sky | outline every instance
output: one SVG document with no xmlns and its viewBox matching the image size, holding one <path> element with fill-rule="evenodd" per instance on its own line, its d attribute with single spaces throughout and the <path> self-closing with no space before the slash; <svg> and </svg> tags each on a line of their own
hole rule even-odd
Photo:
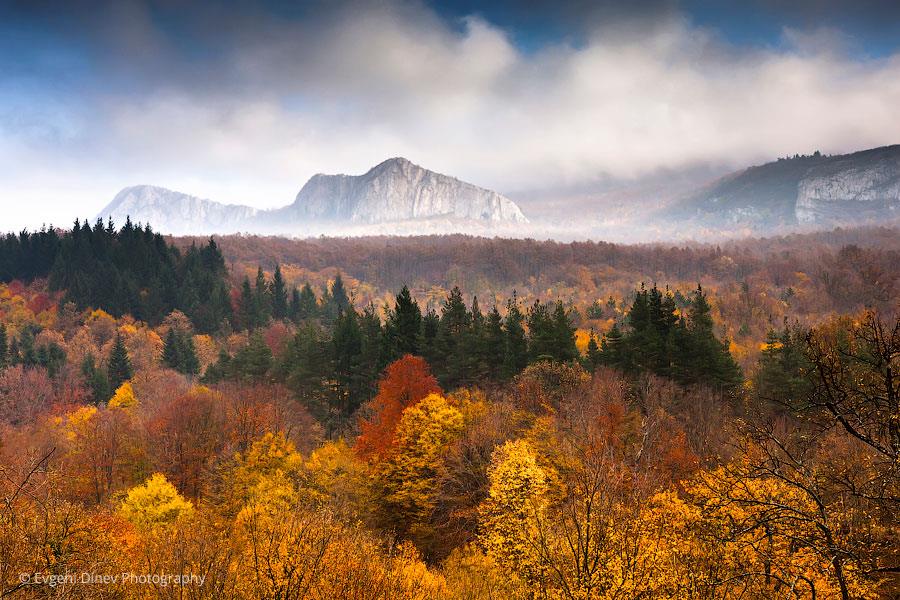
<svg viewBox="0 0 900 600">
<path fill-rule="evenodd" d="M 308 177 L 318 172 L 359 174 L 388 157 L 403 156 L 418 164 L 508 194 L 589 186 L 606 180 L 629 181 L 697 167 L 738 168 L 797 153 L 844 152 L 900 142 L 900 2 L 875 0 L 717 1 L 634 0 L 626 3 L 576 0 L 513 2 L 370 0 L 327 0 L 303 2 L 142 0 L 90 1 L 0 0 L 0 206 L 4 231 L 92 217 L 125 186 L 155 184 L 205 198 L 263 208 L 289 204 Z"/>
</svg>

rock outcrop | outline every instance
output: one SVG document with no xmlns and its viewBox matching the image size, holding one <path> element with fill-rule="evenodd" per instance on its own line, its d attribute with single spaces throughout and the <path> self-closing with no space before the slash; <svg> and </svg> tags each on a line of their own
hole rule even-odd
<svg viewBox="0 0 900 600">
<path fill-rule="evenodd" d="M 718 228 L 744 226 L 759 230 L 783 227 L 849 225 L 890 221 L 900 218 L 900 144 L 843 155 L 826 156 L 819 154 L 786 158 L 731 174 L 694 193 L 675 205 L 676 216 L 699 224 Z"/>
<path fill-rule="evenodd" d="M 831 157 L 829 161 L 812 167 L 798 184 L 795 214 L 799 223 L 824 223 L 835 224 L 896 218 L 900 216 L 900 146 L 891 146 L 842 156 Z"/>
<path fill-rule="evenodd" d="M 304 185 L 293 204 L 278 211 L 279 215 L 315 221 L 338 221 L 356 224 L 369 224 L 422 219 L 446 218 L 498 223 L 524 223 L 528 221 L 513 201 L 495 192 L 420 167 L 403 158 L 393 158 L 379 164 L 360 176 L 316 174 Z"/>
<path fill-rule="evenodd" d="M 148 185 L 139 185 L 123 189 L 115 197 L 97 216 L 104 219 L 110 217 L 118 224 L 124 223 L 127 217 L 136 223 L 150 224 L 155 230 L 176 235 L 189 234 L 232 233 L 244 230 L 251 219 L 257 215 L 258 211 L 252 207 L 237 205 L 227 205 L 159 187 Z"/>
<path fill-rule="evenodd" d="M 393 158 L 382 163 L 360 176 L 317 174 L 303 186 L 292 204 L 278 209 L 260 211 L 247 206 L 223 204 L 158 187 L 145 185 L 125 188 L 97 216 L 121 223 L 129 216 L 133 222 L 149 223 L 156 230 L 175 235 L 244 232 L 293 235 L 315 235 L 324 231 L 339 233 L 341 228 L 367 227 L 376 233 L 395 225 L 406 231 L 419 227 L 430 232 L 466 232 L 480 228 L 512 227 L 528 222 L 519 207 L 511 200 L 499 194 L 420 167 L 403 158 Z"/>
</svg>

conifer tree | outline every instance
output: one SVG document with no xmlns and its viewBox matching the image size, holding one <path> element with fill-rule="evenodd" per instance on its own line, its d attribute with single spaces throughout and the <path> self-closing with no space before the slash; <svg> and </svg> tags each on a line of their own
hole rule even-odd
<svg viewBox="0 0 900 600">
<path fill-rule="evenodd" d="M 272 316 L 277 320 L 282 320 L 288 318 L 288 304 L 287 291 L 280 267 L 277 263 L 276 266 L 270 290 L 271 296 Z"/>
<path fill-rule="evenodd" d="M 259 319 L 257 307 L 257 303 L 254 296 L 249 279 L 245 277 L 242 283 L 239 304 L 241 325 L 246 329 L 251 330 L 256 328 L 259 324 Z"/>
<path fill-rule="evenodd" d="M 180 370 L 180 362 L 181 358 L 180 353 L 178 335 L 174 327 L 170 327 L 165 339 L 162 358 L 163 363 L 168 367 L 175 370 Z"/>
<path fill-rule="evenodd" d="M 110 389 L 117 389 L 121 384 L 130 379 L 133 375 L 133 371 L 131 363 L 121 335 L 117 334 L 107 362 L 107 370 L 110 387 Z"/>
<path fill-rule="evenodd" d="M 256 325 L 261 327 L 267 324 L 272 315 L 272 307 L 271 298 L 269 292 L 269 286 L 266 280 L 262 268 L 258 266 L 254 289 L 254 297 L 255 307 Z"/>
<path fill-rule="evenodd" d="M 483 348 L 482 355 L 486 376 L 493 381 L 499 381 L 504 373 L 505 351 L 506 341 L 502 318 L 496 304 L 486 317 L 483 332 Z"/>
<path fill-rule="evenodd" d="M 542 304 L 540 300 L 536 300 L 528 312 L 527 320 L 528 332 L 528 352 L 529 362 L 536 362 L 544 360 L 554 360 L 557 350 L 556 345 L 558 341 L 556 338 L 553 321 L 546 304 Z"/>
<path fill-rule="evenodd" d="M 525 320 L 519 305 L 515 291 L 512 299 L 508 300 L 507 307 L 507 313 L 504 324 L 505 344 L 503 366 L 503 377 L 509 379 L 521 372 L 528 365 L 528 344 L 523 324 Z"/>
<path fill-rule="evenodd" d="M 467 343 L 471 328 L 471 316 L 462 298 L 462 292 L 456 285 L 444 303 L 438 328 L 437 343 L 437 354 L 441 357 L 433 366 L 439 381 L 445 389 L 452 389 L 464 385 L 467 373 L 471 350 Z"/>
<path fill-rule="evenodd" d="M 562 302 L 558 300 L 552 317 L 552 324 L 554 341 L 554 356 L 557 361 L 562 362 L 567 362 L 575 360 L 578 356 L 578 352 L 575 339 L 575 328 L 571 324 L 569 315 L 565 307 Z"/>
<path fill-rule="evenodd" d="M 386 329 L 386 335 L 388 346 L 388 363 L 406 354 L 419 355 L 420 351 L 419 339 L 422 331 L 422 315 L 420 307 L 405 284 L 396 298 L 394 309 L 389 314 Z"/>
<path fill-rule="evenodd" d="M 100 369 L 97 366 L 93 355 L 89 353 L 84 359 L 81 366 L 81 374 L 90 391 L 92 403 L 96 405 L 109 399 L 111 392 L 107 375 Z"/>
<path fill-rule="evenodd" d="M 317 315 L 318 309 L 318 305 L 315 293 L 309 283 L 306 282 L 300 292 L 297 317 L 297 322 L 309 319 L 314 319 Z"/>
<path fill-rule="evenodd" d="M 299 323 L 300 307 L 300 302 L 301 300 L 299 288 L 294 287 L 291 292 L 291 296 L 288 309 L 288 316 L 291 321 L 295 323 Z"/>
</svg>

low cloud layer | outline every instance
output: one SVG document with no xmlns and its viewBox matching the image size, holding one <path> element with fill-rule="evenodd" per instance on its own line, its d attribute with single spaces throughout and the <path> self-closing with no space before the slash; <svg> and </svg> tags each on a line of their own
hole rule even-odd
<svg viewBox="0 0 900 600">
<path fill-rule="evenodd" d="M 900 54 L 866 59 L 843 32 L 831 29 L 784 30 L 778 45 L 737 46 L 673 10 L 656 19 L 595 21 L 577 41 L 564 40 L 523 50 L 510 33 L 476 14 L 456 22 L 421 4 L 400 2 L 329 5 L 287 20 L 249 7 L 242 11 L 211 9 L 173 21 L 142 4 L 117 3 L 98 18 L 73 23 L 74 14 L 18 43 L 35 45 L 27 63 L 0 81 L 0 199 L 16 226 L 95 213 L 121 186 L 151 182 L 222 201 L 268 206 L 288 204 L 306 179 L 315 172 L 360 172 L 387 157 L 402 155 L 425 166 L 503 191 L 583 185 L 604 177 L 636 178 L 662 170 L 708 165 L 739 166 L 797 152 L 841 152 L 900 142 Z M 25 213 L 9 207 L 23 199 L 33 206 Z"/>
</svg>

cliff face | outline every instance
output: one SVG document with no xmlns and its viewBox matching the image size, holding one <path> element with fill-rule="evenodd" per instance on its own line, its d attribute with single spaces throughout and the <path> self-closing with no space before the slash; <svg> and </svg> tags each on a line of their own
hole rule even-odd
<svg viewBox="0 0 900 600">
<path fill-rule="evenodd" d="M 103 218 L 112 217 L 114 221 L 120 225 L 129 217 L 135 223 L 150 224 L 155 230 L 176 235 L 187 234 L 222 233 L 230 233 L 242 231 L 246 226 L 247 222 L 257 214 L 258 210 L 245 206 L 223 204 L 155 186 L 140 185 L 123 189 L 115 197 L 97 216 Z"/>
<path fill-rule="evenodd" d="M 837 223 L 900 217 L 900 146 L 892 146 L 833 158 L 827 162 L 810 169 L 798 184 L 796 207 L 796 217 L 799 223 Z"/>
<path fill-rule="evenodd" d="M 716 227 L 740 225 L 760 229 L 783 226 L 808 225 L 834 226 L 875 222 L 900 218 L 900 144 L 843 155 L 825 156 L 818 154 L 779 160 L 732 174 L 693 194 L 679 203 L 680 217 Z"/>
<path fill-rule="evenodd" d="M 379 164 L 361 176 L 315 174 L 299 192 L 294 203 L 278 212 L 313 221 L 340 221 L 369 224 L 420 219 L 447 218 L 499 223 L 526 223 L 527 219 L 516 204 L 502 195 L 420 167 L 402 158 L 394 158 Z"/>
</svg>

